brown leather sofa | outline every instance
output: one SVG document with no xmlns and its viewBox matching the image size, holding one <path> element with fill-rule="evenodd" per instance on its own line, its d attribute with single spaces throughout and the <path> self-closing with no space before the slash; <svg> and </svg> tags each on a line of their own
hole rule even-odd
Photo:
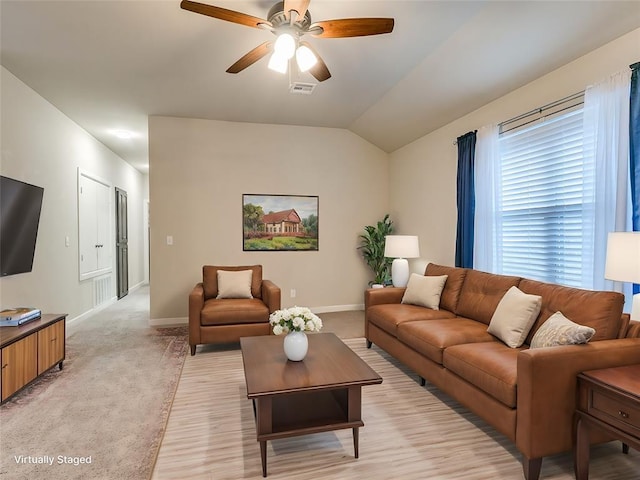
<svg viewBox="0 0 640 480">
<path fill-rule="evenodd" d="M 269 320 L 269 315 L 280 308 L 281 302 L 281 295 L 280 288 L 270 281 L 262 278 L 262 265 L 254 265 L 250 266 L 203 266 L 203 280 L 194 287 L 189 296 L 189 340 L 191 355 L 195 355 L 197 344 L 215 344 L 239 341 L 240 337 L 246 336 L 269 335 L 271 331 Z M 218 270 L 235 271 L 252 270 L 251 289 L 251 298 L 229 298 L 217 299 L 218 291 Z"/>
<path fill-rule="evenodd" d="M 509 276 L 496 275 L 473 270 L 429 264 L 424 275 L 448 275 L 440 300 L 440 311 L 401 303 L 405 288 L 368 289 L 365 293 L 365 332 L 368 348 L 374 343 L 408 366 L 420 376 L 423 383 L 425 379 L 475 413 L 511 440 L 522 454 L 524 475 L 527 480 L 539 478 L 543 457 L 571 450 L 573 445 L 572 429 L 576 398 L 576 375 L 587 370 L 640 363 L 640 338 L 624 338 L 640 336 L 640 326 L 622 314 L 624 299 L 620 293 L 588 291 Z M 541 311 L 523 346 L 515 349 L 509 347 L 487 332 L 487 327 L 500 300 L 512 285 L 525 292 L 543 297 Z M 529 349 L 529 344 L 536 330 L 557 310 L 575 322 L 594 328 L 596 333 L 588 344 Z M 610 440 L 606 437 L 593 435 L 593 443 Z"/>
</svg>

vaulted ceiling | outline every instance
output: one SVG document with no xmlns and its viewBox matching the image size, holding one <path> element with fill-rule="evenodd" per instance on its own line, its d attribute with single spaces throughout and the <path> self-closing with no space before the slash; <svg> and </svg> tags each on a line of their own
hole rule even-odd
<svg viewBox="0 0 640 480">
<path fill-rule="evenodd" d="M 396 26 L 392 34 L 356 38 L 334 39 L 308 38 L 329 67 L 333 77 L 317 86 L 311 95 L 289 94 L 289 77 L 268 70 L 266 57 L 235 76 L 224 71 L 247 51 L 273 37 L 271 33 L 181 10 L 179 0 L 102 1 L 0 1 L 0 60 L 2 65 L 128 162 L 143 172 L 148 164 L 147 116 L 160 115 L 249 122 L 348 128 L 388 153 L 640 26 L 640 1 L 334 1 L 312 0 L 309 8 L 313 21 L 355 17 L 394 17 Z M 274 1 L 200 1 L 265 19 Z M 134 138 L 120 139 L 113 133 L 121 128 L 133 132 Z M 313 77 L 306 75 L 300 79 L 310 81 Z"/>
</svg>

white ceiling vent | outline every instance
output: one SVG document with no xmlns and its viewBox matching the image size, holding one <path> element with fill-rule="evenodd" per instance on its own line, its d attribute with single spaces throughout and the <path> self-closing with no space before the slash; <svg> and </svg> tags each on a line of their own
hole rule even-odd
<svg viewBox="0 0 640 480">
<path fill-rule="evenodd" d="M 290 84 L 290 90 L 289 88 L 290 93 L 295 94 L 303 94 L 310 95 L 313 91 L 317 84 L 313 83 L 298 82 L 294 82 Z"/>
</svg>

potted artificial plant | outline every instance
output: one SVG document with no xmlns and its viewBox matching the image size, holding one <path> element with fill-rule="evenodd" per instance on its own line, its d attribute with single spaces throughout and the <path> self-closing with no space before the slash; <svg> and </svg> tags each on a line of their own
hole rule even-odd
<svg viewBox="0 0 640 480">
<path fill-rule="evenodd" d="M 367 264 L 372 270 L 374 274 L 374 280 L 368 283 L 374 288 L 379 288 L 390 283 L 390 267 L 393 259 L 384 257 L 385 243 L 385 237 L 393 233 L 393 226 L 388 214 L 386 214 L 383 220 L 378 222 L 375 226 L 370 225 L 364 227 L 365 233 L 360 235 L 360 246 L 357 248 L 361 250 L 364 259 Z"/>
</svg>

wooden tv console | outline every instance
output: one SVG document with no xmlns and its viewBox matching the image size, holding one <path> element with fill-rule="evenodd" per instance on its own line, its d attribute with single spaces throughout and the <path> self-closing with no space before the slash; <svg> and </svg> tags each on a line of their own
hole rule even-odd
<svg viewBox="0 0 640 480">
<path fill-rule="evenodd" d="M 1 371 L 1 381 L 0 400 L 2 403 L 52 367 L 57 364 L 62 370 L 65 357 L 65 330 L 66 314 L 43 314 L 41 318 L 16 327 L 0 327 Z"/>
</svg>

